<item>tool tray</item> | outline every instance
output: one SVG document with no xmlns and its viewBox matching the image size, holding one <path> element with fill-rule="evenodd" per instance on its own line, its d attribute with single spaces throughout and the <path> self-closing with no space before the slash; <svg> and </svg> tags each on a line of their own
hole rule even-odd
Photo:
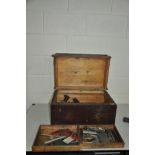
<svg viewBox="0 0 155 155">
<path fill-rule="evenodd" d="M 72 125 L 41 125 L 39 128 L 36 138 L 32 147 L 32 150 L 35 151 L 42 151 L 40 152 L 49 151 L 79 151 L 83 149 L 108 148 L 114 148 L 123 147 L 124 145 L 124 143 L 117 129 L 114 125 L 78 125 L 80 126 Z M 52 132 L 59 130 L 61 129 L 69 129 L 73 131 L 77 131 L 78 137 L 78 141 L 77 143 L 73 143 L 67 144 L 61 142 L 57 142 L 57 144 L 53 143 L 49 144 L 44 144 L 45 142 L 49 140 L 49 138 L 45 135 L 47 135 Z M 95 127 L 105 129 L 105 130 L 102 134 L 100 131 L 100 135 L 96 135 L 98 136 L 98 140 L 96 141 L 90 141 L 86 142 L 84 139 L 83 129 L 86 127 Z"/>
</svg>

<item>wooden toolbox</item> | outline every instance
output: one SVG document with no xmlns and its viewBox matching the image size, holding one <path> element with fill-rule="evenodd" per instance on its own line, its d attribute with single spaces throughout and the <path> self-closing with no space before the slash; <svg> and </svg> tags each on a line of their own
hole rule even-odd
<svg viewBox="0 0 155 155">
<path fill-rule="evenodd" d="M 50 107 L 51 113 L 51 125 L 42 125 L 40 126 L 32 148 L 33 151 L 77 151 L 83 149 L 95 148 L 114 147 L 123 147 L 124 143 L 115 125 L 115 121 L 117 105 L 116 104 L 108 93 L 107 88 L 108 77 L 110 61 L 111 57 L 107 55 L 101 55 L 79 54 L 66 54 L 60 53 L 54 55 L 54 71 L 55 89 L 51 103 Z M 57 131 L 65 133 L 56 137 L 62 138 L 60 141 L 58 138 L 59 143 L 49 141 L 55 138 L 55 133 L 59 132 Z M 66 132 L 72 134 L 65 137 Z"/>
</svg>

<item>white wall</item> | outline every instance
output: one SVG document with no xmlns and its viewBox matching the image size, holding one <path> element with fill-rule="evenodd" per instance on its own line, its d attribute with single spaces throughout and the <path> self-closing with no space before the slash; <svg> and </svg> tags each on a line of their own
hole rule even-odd
<svg viewBox="0 0 155 155">
<path fill-rule="evenodd" d="M 128 67 L 129 64 L 128 59 L 128 24 L 128 0 L 27 0 L 27 108 L 33 103 L 43 103 L 47 104 L 53 92 L 53 85 L 54 81 L 53 76 L 53 65 L 51 55 L 57 52 L 74 53 L 106 54 L 112 56 L 109 75 L 108 90 L 116 103 L 124 103 L 128 104 L 129 89 L 128 82 L 129 78 Z"/>
</svg>

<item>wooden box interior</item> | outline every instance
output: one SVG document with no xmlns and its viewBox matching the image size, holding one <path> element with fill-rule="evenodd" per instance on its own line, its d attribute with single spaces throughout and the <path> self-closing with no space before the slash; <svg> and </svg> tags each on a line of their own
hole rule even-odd
<svg viewBox="0 0 155 155">
<path fill-rule="evenodd" d="M 78 99 L 80 103 L 77 104 L 114 104 L 114 102 L 112 98 L 110 96 L 106 91 L 100 91 L 102 90 L 96 91 L 90 90 L 92 91 L 84 90 L 58 90 L 54 95 L 54 97 L 52 103 L 53 104 L 63 104 L 64 95 L 68 95 L 71 98 L 76 98 Z M 71 103 L 66 103 L 69 104 L 73 104 Z"/>
</svg>

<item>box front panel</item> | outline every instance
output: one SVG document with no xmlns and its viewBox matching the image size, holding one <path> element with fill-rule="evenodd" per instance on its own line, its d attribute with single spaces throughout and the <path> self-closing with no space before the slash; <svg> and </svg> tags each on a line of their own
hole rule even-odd
<svg viewBox="0 0 155 155">
<path fill-rule="evenodd" d="M 51 124 L 114 124 L 115 122 L 116 109 L 116 105 L 94 105 L 90 104 L 86 105 L 87 104 L 81 105 L 83 104 L 77 104 L 67 105 L 63 104 L 59 105 L 54 104 L 52 105 L 51 106 Z"/>
<path fill-rule="evenodd" d="M 116 110 L 117 106 L 113 100 L 108 93 L 109 92 L 103 91 L 76 91 L 68 90 L 70 91 L 64 90 L 57 90 L 59 91 L 55 91 L 51 105 L 51 124 L 114 124 L 115 122 Z M 76 103 L 68 102 L 70 100 L 71 102 L 73 98 L 77 98 L 79 102 L 80 103 Z M 66 95 L 70 97 L 67 102 L 63 102 L 65 94 Z"/>
</svg>

